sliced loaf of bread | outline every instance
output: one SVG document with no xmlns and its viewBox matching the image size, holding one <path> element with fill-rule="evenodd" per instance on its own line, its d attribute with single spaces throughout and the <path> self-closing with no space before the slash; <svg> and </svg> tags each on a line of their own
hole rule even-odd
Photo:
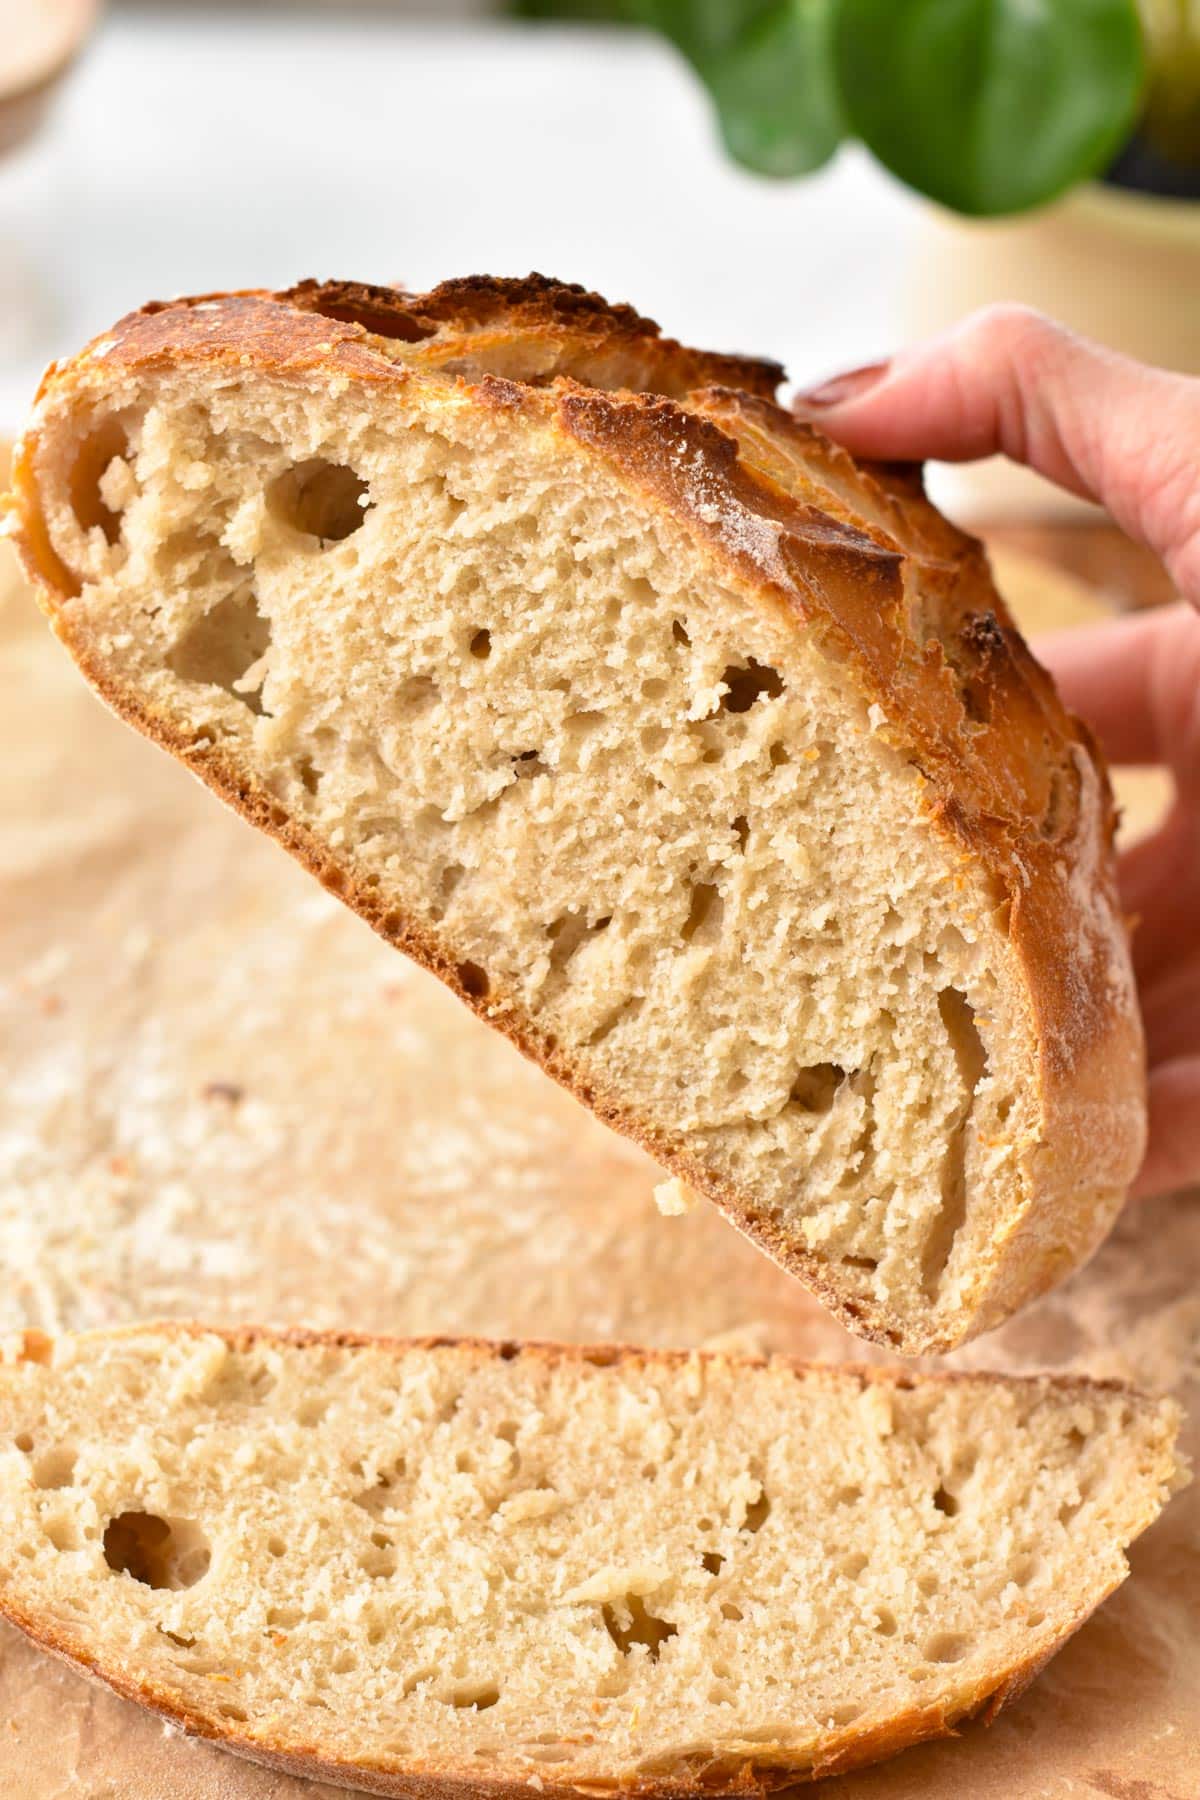
<svg viewBox="0 0 1200 1800">
<path fill-rule="evenodd" d="M 997 1321 L 1087 1257 L 1109 1226 L 1143 1150 L 1144 1092 L 1140 1027 L 1109 855 L 1113 812 L 1106 778 L 997 598 L 981 549 L 938 517 L 910 473 L 864 469 L 771 403 L 777 367 L 683 349 L 626 308 L 535 278 L 450 283 L 425 296 L 339 283 L 149 306 L 50 374 L 15 464 L 17 542 L 58 635 L 108 702 L 285 845 L 384 935 L 435 970 L 473 1007 L 817 1290 L 853 1328 L 911 1351 L 951 1345 Z"/>
<path fill-rule="evenodd" d="M 49 1649 L 184 1727 L 266 1763 L 390 1795 L 547 1791 L 752 1794 L 880 1757 L 1009 1700 L 1128 1572 L 1123 1549 L 1154 1519 L 1175 1482 L 1175 1406 L 1088 1380 L 914 1375 L 693 1354 L 444 1340 L 416 1342 L 166 1325 L 48 1340 L 30 1333 L 0 1367 L 0 1612 Z"/>
</svg>

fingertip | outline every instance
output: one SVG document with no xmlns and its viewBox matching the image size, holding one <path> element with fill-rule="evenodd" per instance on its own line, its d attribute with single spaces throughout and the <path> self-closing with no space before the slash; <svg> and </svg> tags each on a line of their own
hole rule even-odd
<svg viewBox="0 0 1200 1800">
<path fill-rule="evenodd" d="M 815 386 L 797 393 L 791 401 L 792 411 L 803 417 L 816 416 L 863 397 L 885 378 L 891 367 L 891 359 L 882 359 L 838 374 L 826 379 Z"/>
</svg>

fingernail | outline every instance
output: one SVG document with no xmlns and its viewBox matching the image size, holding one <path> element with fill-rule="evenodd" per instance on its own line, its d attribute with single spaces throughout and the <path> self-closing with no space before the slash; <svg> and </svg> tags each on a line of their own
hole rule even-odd
<svg viewBox="0 0 1200 1800">
<path fill-rule="evenodd" d="M 838 375 L 811 389 L 796 395 L 793 404 L 799 410 L 832 407 L 860 397 L 883 378 L 891 366 L 888 359 L 859 367 Z"/>
</svg>

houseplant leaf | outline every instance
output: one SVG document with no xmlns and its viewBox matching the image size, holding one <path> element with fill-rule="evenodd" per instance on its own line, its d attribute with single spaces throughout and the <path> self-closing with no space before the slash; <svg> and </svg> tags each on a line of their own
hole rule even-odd
<svg viewBox="0 0 1200 1800">
<path fill-rule="evenodd" d="M 726 146 L 736 161 L 762 174 L 780 177 L 798 176 L 819 168 L 834 154 L 843 134 L 831 53 L 831 23 L 836 0 L 627 0 L 627 16 L 667 34 L 693 65 L 713 98 Z"/>
<path fill-rule="evenodd" d="M 1145 70 L 1142 38 L 1134 0 L 837 0 L 833 32 L 835 64 L 846 123 L 887 167 L 913 188 L 964 214 L 1014 213 L 1038 205 L 1105 167 L 1128 137 L 1134 122 Z"/>
<path fill-rule="evenodd" d="M 702 72 L 715 102 L 725 143 L 734 159 L 757 172 L 778 177 L 790 177 L 812 172 L 831 158 L 844 136 L 831 56 L 831 7 L 827 0 L 787 0 L 746 31 L 731 54 Z"/>
</svg>

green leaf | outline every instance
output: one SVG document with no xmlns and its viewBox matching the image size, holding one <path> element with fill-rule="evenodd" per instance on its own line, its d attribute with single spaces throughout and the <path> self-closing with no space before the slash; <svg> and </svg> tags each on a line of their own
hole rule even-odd
<svg viewBox="0 0 1200 1800">
<path fill-rule="evenodd" d="M 832 62 L 831 25 L 835 0 L 629 0 L 629 16 L 666 34 L 692 63 L 714 100 L 725 144 L 734 159 L 759 173 L 779 178 L 809 173 L 830 160 L 843 135 Z"/>
<path fill-rule="evenodd" d="M 531 19 L 563 18 L 591 22 L 627 21 L 629 14 L 628 0 L 510 0 L 509 10 L 516 16 Z"/>
<path fill-rule="evenodd" d="M 1131 134 L 1145 71 L 1142 38 L 1134 0 L 836 0 L 834 56 L 846 122 L 884 164 L 911 187 L 962 213 L 980 215 L 1018 212 L 1043 203 L 1104 168 Z"/>
<path fill-rule="evenodd" d="M 702 72 L 716 104 L 725 143 L 734 159 L 763 174 L 778 177 L 799 176 L 819 168 L 832 157 L 843 137 L 841 112 L 832 68 L 831 8 L 826 0 L 790 0 L 746 32 L 732 52 Z"/>
</svg>

